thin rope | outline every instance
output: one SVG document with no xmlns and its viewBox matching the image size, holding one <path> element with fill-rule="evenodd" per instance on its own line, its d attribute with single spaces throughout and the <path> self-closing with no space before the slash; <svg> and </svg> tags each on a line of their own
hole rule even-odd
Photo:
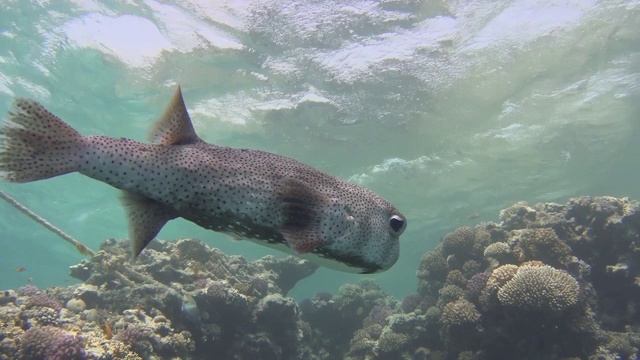
<svg viewBox="0 0 640 360">
<path fill-rule="evenodd" d="M 95 252 L 82 243 L 55 226 L 40 216 L 30 210 L 15 199 L 4 192 L 0 190 L 0 197 L 1 197 L 16 208 L 34 220 L 59 236 L 76 247 L 76 248 L 82 255 L 89 256 L 94 256 Z"/>
<path fill-rule="evenodd" d="M 68 242 L 75 246 L 78 251 L 83 255 L 88 256 L 95 256 L 95 252 L 82 243 L 55 226 L 23 205 L 15 199 L 4 192 L 0 190 L 0 197 L 1 197 L 13 206 L 37 222 L 53 232 Z M 181 296 L 180 293 L 168 286 L 156 280 L 151 277 L 138 272 L 127 266 L 126 264 L 121 263 L 117 265 L 116 274 L 133 280 L 138 282 L 149 283 L 166 288 L 167 290 L 175 293 Z"/>
</svg>

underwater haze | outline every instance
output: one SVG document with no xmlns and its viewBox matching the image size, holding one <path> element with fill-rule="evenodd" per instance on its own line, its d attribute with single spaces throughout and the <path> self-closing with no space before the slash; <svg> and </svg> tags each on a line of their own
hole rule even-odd
<svg viewBox="0 0 640 360">
<path fill-rule="evenodd" d="M 444 235 L 460 226 L 498 220 L 498 211 L 518 201 L 563 203 L 575 195 L 607 195 L 639 199 L 640 113 L 640 1 L 551 0 L 471 1 L 368 0 L 178 1 L 132 0 L 90 1 L 22 1 L 0 0 L 0 113 L 5 117 L 14 96 L 35 99 L 84 134 L 123 137 L 146 141 L 148 131 L 179 83 L 198 135 L 211 144 L 262 150 L 294 158 L 335 176 L 369 188 L 393 203 L 409 220 L 401 240 L 399 262 L 388 271 L 374 275 L 353 275 L 322 268 L 298 284 L 289 295 L 303 298 L 369 277 L 394 296 L 403 296 L 416 290 L 416 270 L 423 254 L 437 246 Z M 0 184 L 0 189 L 94 250 L 107 238 L 127 238 L 127 222 L 115 188 L 76 174 L 28 184 Z M 31 282 L 41 288 L 78 282 L 69 276 L 69 268 L 83 258 L 75 249 L 4 201 L 0 205 L 0 288 L 16 288 Z M 173 220 L 160 232 L 159 239 L 197 238 L 227 254 L 256 259 L 268 254 L 280 257 L 285 254 L 197 227 L 184 220 Z"/>
</svg>

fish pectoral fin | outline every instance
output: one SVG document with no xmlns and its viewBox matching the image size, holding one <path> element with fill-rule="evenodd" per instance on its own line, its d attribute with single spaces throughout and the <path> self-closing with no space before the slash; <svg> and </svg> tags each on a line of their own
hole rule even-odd
<svg viewBox="0 0 640 360">
<path fill-rule="evenodd" d="M 123 204 L 127 215 L 133 257 L 137 257 L 140 253 L 154 238 L 165 224 L 170 220 L 174 219 L 179 216 L 176 211 L 172 208 L 145 197 L 125 191 L 120 198 Z"/>
<path fill-rule="evenodd" d="M 310 252 L 327 243 L 322 233 L 320 225 L 324 216 L 323 212 L 326 202 L 323 195 L 315 189 L 303 182 L 297 179 L 286 179 L 282 192 L 281 191 L 283 222 L 281 233 L 286 241 L 288 246 L 298 253 L 301 254 Z"/>
<path fill-rule="evenodd" d="M 150 132 L 150 139 L 154 144 L 163 145 L 181 145 L 190 144 L 203 141 L 197 135 L 194 129 L 183 99 L 180 86 L 178 86 L 177 90 L 160 117 L 155 123 Z"/>
<path fill-rule="evenodd" d="M 299 254 L 303 254 L 311 252 L 326 243 L 326 242 L 317 232 L 312 229 L 288 229 L 284 228 L 281 232 L 289 247 Z"/>
</svg>

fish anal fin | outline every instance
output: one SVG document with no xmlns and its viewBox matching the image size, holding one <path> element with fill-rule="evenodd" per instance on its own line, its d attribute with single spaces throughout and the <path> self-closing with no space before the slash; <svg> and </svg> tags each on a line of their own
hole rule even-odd
<svg viewBox="0 0 640 360">
<path fill-rule="evenodd" d="M 150 134 L 150 141 L 159 145 L 181 145 L 195 143 L 201 141 L 194 130 L 193 125 L 185 105 L 182 95 L 180 86 L 179 86 L 166 107 L 163 113 L 155 123 L 151 129 Z"/>
<path fill-rule="evenodd" d="M 177 212 L 172 208 L 145 197 L 129 192 L 123 192 L 121 199 L 125 209 L 129 226 L 129 231 L 133 257 L 137 257 L 144 248 L 152 241 L 162 228 L 168 221 L 178 217 Z"/>
<path fill-rule="evenodd" d="M 300 254 L 308 253 L 327 243 L 327 239 L 323 236 L 321 226 L 324 214 L 323 210 L 325 203 L 324 197 L 320 192 L 301 181 L 296 179 L 287 179 L 280 194 L 282 199 L 282 212 L 284 220 L 280 231 L 286 241 L 288 246 Z"/>
</svg>

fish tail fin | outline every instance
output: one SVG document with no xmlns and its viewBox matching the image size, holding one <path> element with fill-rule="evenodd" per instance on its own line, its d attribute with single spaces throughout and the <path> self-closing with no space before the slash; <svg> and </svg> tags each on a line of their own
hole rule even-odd
<svg viewBox="0 0 640 360">
<path fill-rule="evenodd" d="M 85 137 L 52 113 L 47 110 L 40 104 L 32 100 L 24 99 L 16 99 L 6 121 L 0 127 L 0 178 L 6 181 L 19 183 L 39 180 L 78 171 L 82 160 L 83 149 L 86 145 Z"/>
</svg>

